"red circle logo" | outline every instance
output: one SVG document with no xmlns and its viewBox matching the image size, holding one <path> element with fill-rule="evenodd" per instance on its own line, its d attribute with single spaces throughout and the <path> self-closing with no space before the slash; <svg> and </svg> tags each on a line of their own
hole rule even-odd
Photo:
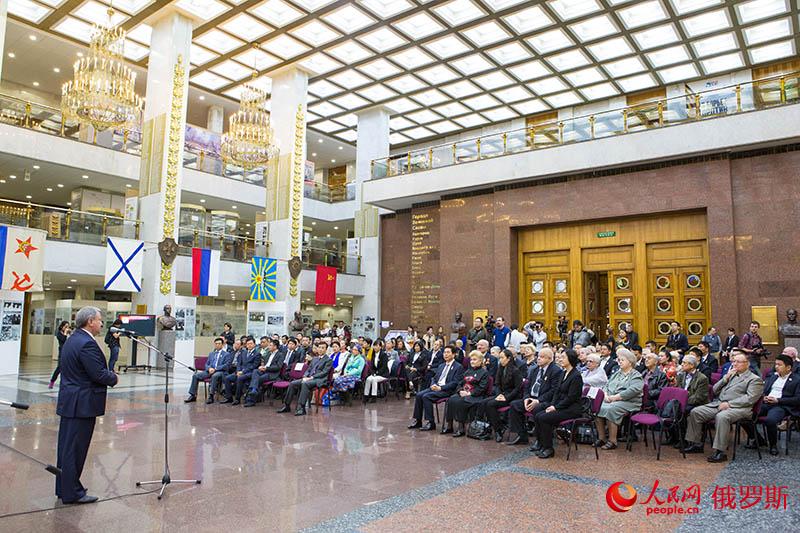
<svg viewBox="0 0 800 533">
<path fill-rule="evenodd" d="M 609 507 L 616 512 L 627 512 L 633 507 L 636 501 L 637 493 L 635 489 L 630 485 L 621 481 L 619 481 L 610 486 L 606 493 L 606 500 Z M 627 494 L 623 494 L 623 489 L 624 489 Z"/>
</svg>

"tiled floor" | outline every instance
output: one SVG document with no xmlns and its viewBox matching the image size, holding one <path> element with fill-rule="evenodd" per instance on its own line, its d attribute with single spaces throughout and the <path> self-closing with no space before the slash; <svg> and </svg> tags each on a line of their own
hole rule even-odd
<svg viewBox="0 0 800 533">
<path fill-rule="evenodd" d="M 118 387 L 109 394 L 107 413 L 98 423 L 83 478 L 84 485 L 104 500 L 91 506 L 58 507 L 53 492 L 52 475 L 0 448 L 0 531 L 106 531 L 110 528 L 143 531 L 383 531 L 482 530 L 486 531 L 631 530 L 743 531 L 766 527 L 776 531 L 794 530 L 800 518 L 797 437 L 788 457 L 756 459 L 754 453 L 743 449 L 735 462 L 724 465 L 709 465 L 701 455 L 683 459 L 670 447 L 658 463 L 651 449 L 638 442 L 631 453 L 620 450 L 602 453 L 598 463 L 591 449 L 582 445 L 567 463 L 561 446 L 555 458 L 544 462 L 522 448 L 406 430 L 411 404 L 404 400 L 319 411 L 302 418 L 274 413 L 275 407 L 261 404 L 253 408 L 181 403 L 188 381 L 185 375 L 177 377 L 170 409 L 170 464 L 173 478 L 202 478 L 202 485 L 172 485 L 161 502 L 152 494 L 138 496 L 134 481 L 161 478 L 163 461 L 163 376 L 156 374 L 123 373 Z M 31 409 L 22 413 L 0 408 L 0 441 L 27 451 L 44 462 L 54 462 L 58 420 L 54 410 L 57 391 L 47 390 L 48 365 L 27 365 L 19 378 L 0 378 L 0 397 L 31 403 Z M 640 504 L 647 498 L 657 478 L 660 484 L 656 496 L 665 501 L 670 486 L 699 484 L 703 492 L 700 514 L 647 516 L 646 505 L 637 504 L 627 513 L 613 512 L 606 503 L 606 490 L 615 481 L 626 481 L 638 491 Z M 783 485 L 788 496 L 786 509 L 714 509 L 713 486 Z"/>
</svg>

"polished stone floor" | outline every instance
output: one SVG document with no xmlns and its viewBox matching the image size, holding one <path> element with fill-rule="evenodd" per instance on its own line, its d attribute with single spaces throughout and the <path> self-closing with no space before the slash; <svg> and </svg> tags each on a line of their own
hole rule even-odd
<svg viewBox="0 0 800 533">
<path fill-rule="evenodd" d="M 0 531 L 107 531 L 111 528 L 141 531 L 434 531 L 532 531 L 573 530 L 709 531 L 795 530 L 800 517 L 798 468 L 800 464 L 800 435 L 794 434 L 789 456 L 757 458 L 754 451 L 741 449 L 735 462 L 711 466 L 702 455 L 682 459 L 674 449 L 665 447 L 661 462 L 640 442 L 631 451 L 603 452 L 597 462 L 591 448 L 582 445 L 567 463 L 562 445 L 553 460 L 541 461 L 522 448 L 406 430 L 411 402 L 403 400 L 328 409 L 301 418 L 277 414 L 264 403 L 253 408 L 181 403 L 189 381 L 185 375 L 176 378 L 170 411 L 170 465 L 173 478 L 202 478 L 202 485 L 171 485 L 163 501 L 134 487 L 137 480 L 160 479 L 162 474 L 164 429 L 162 375 L 123 373 L 118 386 L 110 393 L 106 416 L 99 420 L 82 481 L 102 501 L 90 506 L 59 506 L 53 494 L 53 477 L 42 468 L 0 448 Z M 0 377 L 0 397 L 32 404 L 24 413 L 0 407 L 0 441 L 26 451 L 44 462 L 54 462 L 58 420 L 54 412 L 57 390 L 48 391 L 49 363 L 26 362 L 19 377 Z M 646 500 L 658 479 L 658 487 L 648 507 L 670 508 L 668 488 L 679 485 L 680 493 L 696 482 L 702 491 L 698 515 L 647 515 Z M 639 501 L 628 513 L 613 512 L 606 503 L 606 490 L 617 480 L 634 486 Z M 786 508 L 764 509 L 769 485 L 785 487 Z M 733 490 L 734 495 L 721 510 L 722 494 L 717 486 Z M 754 502 L 754 490 L 741 487 L 763 487 L 759 502 L 746 510 L 742 506 Z"/>
</svg>

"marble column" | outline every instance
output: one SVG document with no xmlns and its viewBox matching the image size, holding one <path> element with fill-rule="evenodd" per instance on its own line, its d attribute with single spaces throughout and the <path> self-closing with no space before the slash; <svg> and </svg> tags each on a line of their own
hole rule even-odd
<svg viewBox="0 0 800 533">
<path fill-rule="evenodd" d="M 137 306 L 144 306 L 147 313 L 161 315 L 165 305 L 175 306 L 175 282 L 174 265 L 163 264 L 155 244 L 169 237 L 177 241 L 183 165 L 183 151 L 187 104 L 189 59 L 193 21 L 184 14 L 174 11 L 168 11 L 152 23 L 153 27 L 146 85 L 139 195 L 139 219 L 144 221 L 140 235 L 146 243 L 144 257 L 142 291 L 133 296 L 133 311 L 137 313 Z M 170 339 L 158 339 L 159 346 L 174 350 L 174 336 Z M 157 367 L 163 367 L 163 361 L 158 361 Z"/>
<path fill-rule="evenodd" d="M 207 118 L 207 129 L 212 132 L 222 134 L 224 129 L 224 108 L 220 105 L 213 105 L 208 107 Z"/>
<path fill-rule="evenodd" d="M 277 301 L 286 303 L 286 325 L 292 319 L 293 313 L 300 310 L 300 295 L 299 280 L 292 280 L 286 262 L 294 256 L 301 257 L 303 214 L 303 173 L 306 157 L 306 110 L 308 73 L 295 67 L 290 67 L 272 74 L 271 119 L 275 142 L 281 152 L 276 165 L 271 165 L 271 169 L 266 178 L 266 219 L 268 223 L 269 256 L 278 260 Z"/>
<path fill-rule="evenodd" d="M 354 298 L 353 312 L 354 324 L 361 323 L 364 329 L 363 333 L 373 338 L 380 334 L 380 309 L 381 271 L 379 214 L 377 208 L 363 203 L 362 195 L 363 183 L 371 178 L 371 162 L 375 159 L 388 157 L 390 148 L 389 135 L 389 120 L 390 112 L 387 108 L 379 106 L 367 109 L 358 114 L 356 168 L 356 178 L 355 183 L 357 212 L 355 218 L 355 237 L 360 239 L 359 244 L 361 259 L 360 272 L 365 278 L 365 296 Z"/>
</svg>

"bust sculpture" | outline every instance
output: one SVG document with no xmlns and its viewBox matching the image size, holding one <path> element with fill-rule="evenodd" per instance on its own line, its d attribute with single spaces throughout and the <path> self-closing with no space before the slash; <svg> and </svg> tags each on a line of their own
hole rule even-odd
<svg viewBox="0 0 800 533">
<path fill-rule="evenodd" d="M 293 320 L 289 322 L 289 327 L 292 334 L 295 335 L 303 332 L 304 326 L 301 313 L 299 311 L 295 311 Z"/>
<path fill-rule="evenodd" d="M 171 305 L 168 304 L 164 306 L 163 311 L 164 314 L 157 319 L 158 324 L 161 331 L 168 330 L 175 330 L 177 326 L 177 320 L 171 315 L 172 309 Z"/>
<path fill-rule="evenodd" d="M 793 308 L 789 308 L 786 312 L 786 322 L 780 325 L 778 329 L 783 346 L 792 346 L 796 347 L 800 346 L 800 324 L 797 319 L 797 310 Z"/>
<path fill-rule="evenodd" d="M 457 339 L 466 337 L 467 333 L 467 328 L 466 324 L 462 321 L 463 315 L 459 312 L 455 313 L 454 321 L 451 325 L 451 331 L 450 340 L 453 341 Z"/>
</svg>

